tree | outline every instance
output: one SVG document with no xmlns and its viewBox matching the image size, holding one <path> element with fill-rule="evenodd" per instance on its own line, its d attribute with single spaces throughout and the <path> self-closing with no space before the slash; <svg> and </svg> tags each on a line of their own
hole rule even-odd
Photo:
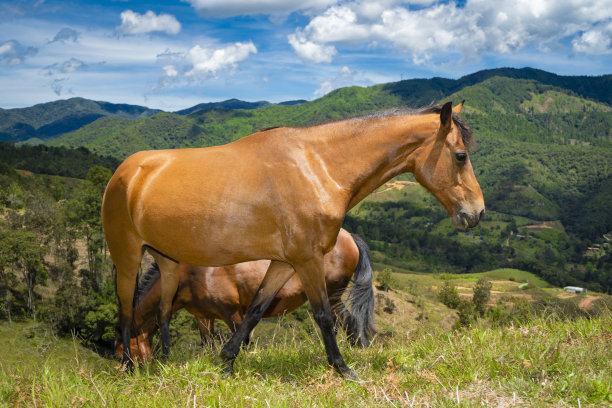
<svg viewBox="0 0 612 408">
<path fill-rule="evenodd" d="M 76 193 L 74 197 L 67 206 L 69 223 L 80 230 L 86 238 L 88 267 L 90 273 L 100 277 L 100 279 L 95 286 L 99 288 L 101 284 L 102 273 L 105 266 L 105 244 L 100 213 L 103 193 L 107 183 L 112 174 L 109 169 L 99 166 L 94 166 L 87 172 L 87 177 Z"/>
<path fill-rule="evenodd" d="M 0 249 L 2 261 L 4 265 L 3 269 L 7 266 L 11 266 L 21 272 L 22 277 L 27 289 L 27 307 L 31 317 L 35 317 L 34 292 L 35 286 L 39 283 L 44 283 L 47 275 L 43 267 L 43 258 L 46 252 L 45 248 L 40 246 L 38 242 L 38 237 L 32 232 L 21 229 L 5 231 L 0 238 Z"/>
</svg>

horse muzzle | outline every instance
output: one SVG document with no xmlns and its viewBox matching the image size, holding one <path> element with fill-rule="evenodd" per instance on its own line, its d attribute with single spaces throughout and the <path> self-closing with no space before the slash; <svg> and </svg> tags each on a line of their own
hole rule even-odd
<svg viewBox="0 0 612 408">
<path fill-rule="evenodd" d="M 479 222 L 485 214 L 485 210 L 484 207 L 469 212 L 462 210 L 458 211 L 451 217 L 451 221 L 454 226 L 460 228 L 472 228 L 478 225 Z"/>
</svg>

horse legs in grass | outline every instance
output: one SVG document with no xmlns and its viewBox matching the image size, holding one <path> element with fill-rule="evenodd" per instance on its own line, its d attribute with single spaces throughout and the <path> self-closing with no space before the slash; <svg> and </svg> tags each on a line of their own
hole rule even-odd
<svg viewBox="0 0 612 408">
<path fill-rule="evenodd" d="M 314 318 L 321 331 L 327 355 L 328 363 L 344 376 L 351 378 L 355 378 L 356 374 L 347 366 L 339 350 L 336 339 L 334 322 L 327 293 L 322 259 L 318 260 L 316 259 L 296 267 L 296 271 L 301 281 L 313 311 Z"/>
<path fill-rule="evenodd" d="M 235 359 L 239 352 L 241 346 L 249 336 L 253 328 L 261 319 L 278 292 L 292 275 L 296 272 L 289 264 L 278 261 L 272 261 L 260 286 L 254 298 L 247 309 L 246 313 L 242 322 L 230 340 L 226 343 L 221 352 L 221 358 L 225 361 L 224 376 L 231 376 L 233 373 L 233 366 Z"/>
<path fill-rule="evenodd" d="M 158 315 L 158 319 L 161 335 L 163 356 L 167 356 L 169 353 L 170 343 L 169 324 L 172 313 L 172 303 L 178 289 L 179 280 L 178 263 L 154 251 L 151 251 L 159 267 L 160 272 L 161 292 Z"/>
<path fill-rule="evenodd" d="M 214 330 L 214 319 L 205 318 L 201 317 L 196 317 L 196 321 L 198 326 L 201 338 L 202 344 L 205 346 L 209 344 L 212 344 L 213 340 Z"/>
</svg>

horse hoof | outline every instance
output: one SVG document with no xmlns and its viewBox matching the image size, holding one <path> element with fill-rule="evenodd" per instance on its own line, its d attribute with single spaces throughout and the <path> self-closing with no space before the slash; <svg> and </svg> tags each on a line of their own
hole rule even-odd
<svg viewBox="0 0 612 408">
<path fill-rule="evenodd" d="M 222 378 L 226 379 L 231 378 L 234 376 L 233 367 L 233 362 L 231 363 L 228 362 L 224 368 L 223 370 L 222 377 Z"/>
<path fill-rule="evenodd" d="M 134 373 L 134 363 L 130 360 L 128 360 L 124 362 L 123 361 L 120 367 L 120 371 L 125 372 L 131 375 Z"/>
<path fill-rule="evenodd" d="M 343 377 L 348 380 L 356 380 L 358 376 L 357 375 L 353 370 L 349 369 L 348 370 L 342 373 Z"/>
<path fill-rule="evenodd" d="M 336 371 L 346 379 L 349 380 L 353 380 L 357 378 L 357 374 L 347 366 L 345 365 L 342 367 L 335 367 Z"/>
</svg>

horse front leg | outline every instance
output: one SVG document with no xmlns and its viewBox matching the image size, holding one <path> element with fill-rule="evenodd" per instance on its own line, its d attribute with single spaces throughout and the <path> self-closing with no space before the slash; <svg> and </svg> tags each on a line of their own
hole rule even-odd
<svg viewBox="0 0 612 408">
<path fill-rule="evenodd" d="M 233 375 L 233 364 L 242 344 L 247 340 L 252 330 L 261 319 L 278 292 L 288 280 L 295 272 L 291 265 L 278 261 L 272 261 L 260 286 L 254 298 L 247 309 L 246 313 L 243 320 L 230 340 L 226 343 L 221 352 L 221 358 L 225 361 L 224 376 L 227 377 Z"/>
<path fill-rule="evenodd" d="M 295 266 L 313 311 L 314 318 L 320 329 L 326 350 L 328 363 L 342 375 L 349 378 L 355 378 L 356 374 L 346 364 L 339 350 L 336 339 L 335 328 L 334 321 L 327 292 L 322 259 L 314 259 L 301 265 Z"/>
</svg>

